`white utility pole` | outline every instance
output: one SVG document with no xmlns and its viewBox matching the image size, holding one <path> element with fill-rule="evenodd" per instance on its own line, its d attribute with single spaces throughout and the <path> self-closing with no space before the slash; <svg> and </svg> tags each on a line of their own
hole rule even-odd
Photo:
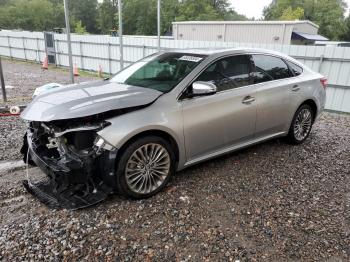
<svg viewBox="0 0 350 262">
<path fill-rule="evenodd" d="M 158 44 L 158 51 L 160 51 L 160 43 L 161 21 L 161 0 L 158 0 L 157 5 L 157 28 Z"/>
<path fill-rule="evenodd" d="M 67 43 L 68 49 L 69 67 L 70 77 L 71 83 L 74 83 L 73 64 L 72 55 L 72 51 L 70 33 L 70 29 L 69 14 L 68 5 L 67 1 L 69 0 L 64 0 L 64 4 L 65 20 L 66 25 Z"/>
<path fill-rule="evenodd" d="M 120 57 L 120 69 L 123 69 L 124 65 L 123 58 L 123 33 L 122 16 L 122 1 L 120 0 L 118 0 L 118 8 L 119 26 L 119 33 L 118 31 L 119 39 Z"/>
</svg>

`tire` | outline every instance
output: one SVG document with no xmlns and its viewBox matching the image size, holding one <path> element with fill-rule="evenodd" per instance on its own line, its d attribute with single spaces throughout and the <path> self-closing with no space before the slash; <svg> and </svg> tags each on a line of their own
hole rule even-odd
<svg viewBox="0 0 350 262">
<path fill-rule="evenodd" d="M 120 157 L 117 163 L 116 171 L 117 185 L 118 192 L 127 197 L 138 199 L 148 198 L 156 194 L 164 188 L 175 171 L 175 156 L 174 151 L 169 142 L 160 137 L 154 136 L 148 136 L 139 138 L 127 145 L 125 149 L 121 152 Z M 149 158 L 147 163 L 147 157 Z"/>
<path fill-rule="evenodd" d="M 307 104 L 304 104 L 299 107 L 294 116 L 291 124 L 287 138 L 288 141 L 293 144 L 300 144 L 304 142 L 308 137 L 312 128 L 314 117 L 314 113 L 311 107 Z"/>
</svg>

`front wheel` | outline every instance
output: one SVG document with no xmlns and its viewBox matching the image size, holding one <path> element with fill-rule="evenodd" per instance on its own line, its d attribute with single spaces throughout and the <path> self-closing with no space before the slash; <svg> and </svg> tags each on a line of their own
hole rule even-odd
<svg viewBox="0 0 350 262">
<path fill-rule="evenodd" d="M 309 105 L 305 104 L 301 106 L 300 106 L 296 112 L 293 118 L 288 135 L 288 139 L 291 143 L 295 144 L 299 144 L 305 141 L 309 135 L 313 124 L 314 114 L 313 110 L 312 109 Z"/>
<path fill-rule="evenodd" d="M 164 188 L 169 180 L 175 169 L 175 156 L 173 150 L 168 142 L 164 138 L 153 136 L 149 136 L 140 138 L 131 143 L 123 151 L 117 164 L 117 179 L 118 189 L 123 195 L 137 199 L 146 198 L 154 195 Z"/>
</svg>

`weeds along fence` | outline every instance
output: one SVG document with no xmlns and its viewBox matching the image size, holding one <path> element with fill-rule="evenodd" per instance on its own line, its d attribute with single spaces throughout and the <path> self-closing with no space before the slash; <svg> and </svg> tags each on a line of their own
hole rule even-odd
<svg viewBox="0 0 350 262">
<path fill-rule="evenodd" d="M 324 46 L 273 45 L 269 44 L 221 42 L 207 41 L 197 41 L 177 40 L 167 37 L 161 38 L 161 49 L 164 50 L 194 48 L 228 48 L 241 47 L 264 48 L 279 51 L 293 57 L 314 70 L 319 72 L 327 77 L 329 85 L 327 91 L 327 99 L 326 108 L 330 110 L 345 112 L 350 112 L 350 47 Z M 79 35 L 71 34 L 72 45 L 73 61 L 80 69 L 97 71 L 100 65 L 104 73 L 113 74 L 120 70 L 119 38 L 103 35 Z M 44 34 L 40 32 L 14 31 L 0 31 L 0 55 L 11 58 L 30 61 L 42 62 L 46 54 Z M 123 54 L 124 66 L 128 66 L 129 64 L 158 51 L 156 37 L 140 36 L 123 36 Z M 68 50 L 65 34 L 54 34 L 54 53 L 57 66 L 61 66 L 65 67 L 69 65 L 68 58 Z"/>
</svg>

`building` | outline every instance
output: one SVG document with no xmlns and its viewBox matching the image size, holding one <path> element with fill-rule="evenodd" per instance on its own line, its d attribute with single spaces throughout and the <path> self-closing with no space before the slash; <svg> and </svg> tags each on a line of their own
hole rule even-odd
<svg viewBox="0 0 350 262">
<path fill-rule="evenodd" d="M 317 46 L 331 46 L 346 47 L 350 47 L 350 42 L 340 41 L 316 41 L 315 44 Z"/>
<path fill-rule="evenodd" d="M 318 34 L 318 25 L 317 25 L 310 21 L 301 21 L 297 20 L 295 21 L 197 21 L 173 22 L 173 35 L 175 39 L 180 40 L 216 41 L 230 42 L 251 43 L 280 44 L 296 44 L 303 45 L 314 44 L 315 41 L 327 41 L 328 39 Z"/>
</svg>

